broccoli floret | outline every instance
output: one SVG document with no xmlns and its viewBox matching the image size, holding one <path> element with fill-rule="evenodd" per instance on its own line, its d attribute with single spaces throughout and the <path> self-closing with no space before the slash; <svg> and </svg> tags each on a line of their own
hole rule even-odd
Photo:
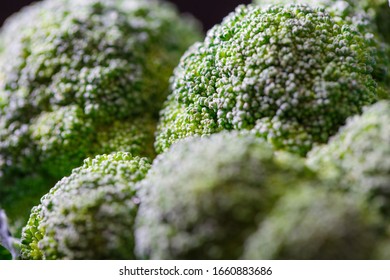
<svg viewBox="0 0 390 280">
<path fill-rule="evenodd" d="M 80 107 L 76 106 L 66 106 L 60 108 L 55 112 L 41 113 L 38 119 L 34 120 L 30 127 L 31 131 L 31 137 L 40 152 L 39 156 L 43 167 L 53 178 L 60 178 L 82 162 L 86 155 L 91 155 L 99 151 L 106 154 L 116 151 L 125 151 L 137 155 L 146 156 L 150 158 L 154 158 L 154 151 L 153 147 L 154 139 L 154 134 L 156 121 L 151 118 L 132 118 L 125 122 L 115 121 L 106 126 L 94 127 L 93 121 L 85 115 Z"/>
<path fill-rule="evenodd" d="M 18 258 L 19 253 L 17 247 L 17 243 L 18 245 L 19 241 L 12 237 L 9 227 L 7 217 L 4 211 L 5 210 L 0 209 L 0 260 L 3 259 L 9 259 L 10 255 L 14 259 Z"/>
<path fill-rule="evenodd" d="M 10 215 L 11 221 L 18 217 L 11 214 L 13 206 L 7 204 L 14 192 L 21 196 L 28 190 L 17 184 L 16 180 L 38 176 L 48 182 L 33 196 L 38 199 L 56 182 L 64 176 L 69 175 L 72 169 L 82 164 L 83 159 L 99 154 L 121 151 L 130 152 L 135 155 L 154 157 L 153 140 L 157 116 L 168 91 L 169 78 L 180 57 L 190 44 L 201 37 L 200 29 L 195 20 L 180 17 L 176 9 L 170 4 L 153 0 L 67 0 L 61 1 L 47 0 L 28 7 L 8 20 L 0 34 L 4 49 L 0 58 L 0 202 Z"/>
<path fill-rule="evenodd" d="M 327 13 L 323 9 L 294 4 L 284 6 L 279 5 L 264 9 L 254 5 L 240 6 L 221 23 L 209 31 L 204 42 L 194 44 L 182 59 L 172 79 L 172 91 L 161 114 L 156 144 L 158 152 L 164 151 L 177 140 L 192 135 L 205 135 L 225 130 L 251 130 L 260 137 L 265 138 L 278 149 L 285 149 L 304 156 L 315 143 L 324 143 L 344 124 L 347 117 L 361 112 L 362 107 L 377 100 L 376 82 L 371 75 L 376 62 L 376 49 L 370 36 L 362 33 L 352 25 Z"/>
<path fill-rule="evenodd" d="M 276 155 L 270 145 L 263 140 L 251 135 L 242 135 L 232 132 L 223 132 L 209 137 L 186 139 L 174 144 L 167 152 L 158 156 L 147 176 L 140 184 L 139 196 L 142 201 L 136 221 L 136 253 L 139 258 L 164 259 L 236 259 L 240 257 L 243 249 L 243 243 L 250 234 L 255 231 L 258 223 L 264 218 L 278 198 L 287 190 L 307 181 L 314 180 L 314 174 L 307 169 L 300 158 L 283 152 Z"/>
<path fill-rule="evenodd" d="M 288 193 L 280 199 L 275 207 L 260 225 L 257 231 L 247 240 L 243 259 L 306 259 L 310 260 L 349 259 L 376 259 L 376 250 L 384 236 L 381 237 L 381 220 L 377 213 L 371 209 L 357 198 L 327 191 L 320 188 L 302 188 Z"/>
<path fill-rule="evenodd" d="M 317 148 L 308 154 L 308 164 L 314 169 L 318 170 L 325 179 L 341 182 L 339 187 L 345 191 L 367 195 L 369 199 L 379 200 L 381 206 L 386 213 L 390 213 L 390 138 L 390 101 L 381 101 L 365 109 L 363 114 L 349 119 L 346 125 L 340 129 L 339 133 L 332 138 L 328 144 Z"/>
<path fill-rule="evenodd" d="M 135 157 L 127 153 L 119 152 L 108 155 L 97 156 L 93 159 L 87 159 L 82 167 L 75 169 L 70 176 L 59 181 L 49 193 L 42 198 L 40 205 L 33 208 L 27 225 L 23 230 L 21 251 L 23 259 L 134 259 L 134 240 L 133 225 L 140 201 L 136 193 L 135 183 L 143 179 L 150 168 L 149 160 L 145 158 Z"/>
<path fill-rule="evenodd" d="M 312 0 L 261 0 L 257 1 L 253 1 L 264 8 L 271 5 L 278 4 L 287 4 L 292 3 L 303 4 L 307 4 L 313 7 L 321 7 L 326 9 L 335 19 L 339 18 L 343 21 L 356 27 L 359 31 L 367 36 L 372 36 L 371 44 L 377 50 L 376 55 L 376 63 L 374 67 L 372 75 L 379 84 L 378 95 L 382 98 L 389 99 L 389 94 L 388 89 L 390 89 L 390 47 L 388 43 L 390 43 L 390 31 L 385 30 L 390 28 L 390 8 L 388 2 L 384 0 L 375 1 L 369 0 L 361 0 L 357 1 L 353 0 L 318 0 L 320 1 Z"/>
<path fill-rule="evenodd" d="M 320 6 L 325 7 L 339 16 L 344 18 L 348 17 L 357 19 L 363 17 L 371 23 L 374 29 L 376 29 L 387 42 L 390 43 L 390 8 L 388 0 L 254 0 L 253 2 L 258 4 L 264 7 L 269 5 L 278 4 L 288 4 L 293 3 L 304 4 L 308 4 L 312 6 Z"/>
</svg>

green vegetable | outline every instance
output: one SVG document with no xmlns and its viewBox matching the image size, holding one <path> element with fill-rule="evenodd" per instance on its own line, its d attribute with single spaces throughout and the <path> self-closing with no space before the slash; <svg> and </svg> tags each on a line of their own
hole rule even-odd
<svg viewBox="0 0 390 280">
<path fill-rule="evenodd" d="M 312 6 L 320 6 L 325 7 L 339 16 L 344 17 L 342 18 L 348 17 L 352 18 L 355 22 L 360 19 L 364 19 L 369 21 L 373 28 L 377 30 L 386 41 L 390 43 L 390 8 L 388 0 L 254 0 L 253 2 L 258 4 L 264 7 L 269 5 L 278 4 L 289 4 L 293 3 L 304 4 L 308 4 Z"/>
<path fill-rule="evenodd" d="M 267 214 L 280 196 L 290 189 L 309 182 L 314 179 L 314 174 L 304 166 L 302 159 L 286 153 L 275 154 L 271 146 L 262 140 L 252 135 L 240 135 L 236 133 L 223 133 L 201 138 L 190 138 L 176 143 L 165 153 L 157 157 L 145 179 L 139 183 L 141 204 L 136 221 L 136 253 L 139 258 L 162 259 L 238 259 L 243 251 L 243 244 L 248 236 L 255 231 L 258 224 Z"/>
<path fill-rule="evenodd" d="M 154 158 L 153 139 L 158 112 L 167 94 L 168 80 L 180 57 L 187 47 L 201 36 L 196 22 L 189 18 L 181 18 L 173 5 L 153 0 L 85 0 L 64 0 L 60 1 L 44 1 L 28 7 L 9 19 L 1 31 L 0 83 L 0 205 L 5 208 L 12 221 L 24 216 L 24 212 L 32 207 L 31 200 L 36 201 L 56 182 L 82 163 L 85 158 L 99 154 L 123 151 Z M 13 203 L 27 205 L 18 209 Z M 32 189 L 34 185 L 41 185 L 36 191 Z M 33 184 L 18 184 L 22 180 Z"/>
<path fill-rule="evenodd" d="M 378 200 L 387 216 L 390 210 L 390 111 L 390 101 L 381 101 L 365 109 L 362 115 L 351 118 L 345 126 L 340 129 L 339 133 L 330 140 L 329 144 L 315 149 L 308 155 L 308 164 L 314 169 L 318 170 L 325 179 L 339 181 L 339 188 L 349 192 L 362 194 L 366 196 L 370 199 Z"/>
<path fill-rule="evenodd" d="M 319 7 L 326 8 L 326 11 L 332 15 L 336 20 L 340 19 L 357 28 L 361 33 L 371 37 L 371 46 L 376 49 L 376 63 L 374 66 L 372 75 L 378 83 L 378 95 L 382 98 L 388 99 L 390 86 L 390 47 L 388 43 L 390 43 L 390 7 L 387 0 L 321 0 L 317 1 L 311 0 L 275 0 L 257 0 L 253 1 L 264 8 L 274 4 L 283 4 L 285 5 L 293 3 L 300 4 L 307 4 L 313 7 Z"/>
<path fill-rule="evenodd" d="M 316 260 L 324 260 L 345 259 L 349 260 L 364 259 L 377 259 L 376 253 L 384 239 L 382 233 L 384 225 L 377 212 L 373 211 L 369 206 L 353 196 L 346 196 L 339 193 L 329 192 L 320 188 L 303 188 L 286 193 L 260 225 L 257 231 L 246 241 L 244 259 L 270 259 L 295 260 L 299 259 Z"/>
<path fill-rule="evenodd" d="M 327 142 L 330 136 L 334 135 L 349 116 L 360 113 L 363 106 L 375 102 L 378 97 L 377 84 L 372 74 L 377 62 L 377 51 L 374 38 L 367 34 L 363 34 L 354 26 L 318 8 L 294 4 L 284 6 L 278 5 L 265 9 L 252 5 L 239 7 L 219 24 L 209 31 L 204 42 L 193 45 L 182 59 L 172 79 L 172 91 L 161 114 L 156 144 L 157 151 L 162 152 L 179 139 L 194 135 L 206 135 L 225 130 L 251 130 L 257 135 L 268 140 L 276 149 L 284 149 L 304 156 L 315 144 Z"/>
<path fill-rule="evenodd" d="M 23 259 L 134 259 L 134 240 L 133 227 L 138 208 L 139 202 L 135 183 L 143 179 L 150 168 L 149 160 L 145 158 L 135 157 L 127 153 L 118 152 L 108 155 L 97 156 L 93 159 L 87 159 L 82 167 L 73 170 L 71 175 L 62 179 L 41 200 L 41 204 L 32 209 L 30 219 L 23 230 L 21 252 Z"/>
</svg>

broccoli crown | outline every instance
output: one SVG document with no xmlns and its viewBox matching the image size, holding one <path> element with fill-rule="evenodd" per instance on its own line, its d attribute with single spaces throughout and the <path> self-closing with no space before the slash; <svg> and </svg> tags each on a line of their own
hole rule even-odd
<svg viewBox="0 0 390 280">
<path fill-rule="evenodd" d="M 328 144 L 317 148 L 308 154 L 308 164 L 314 169 L 319 170 L 325 178 L 335 179 L 340 182 L 343 189 L 362 194 L 367 194 L 371 197 L 379 199 L 387 211 L 390 211 L 389 201 L 390 195 L 390 117 L 390 101 L 381 101 L 365 109 L 363 114 L 349 119 L 346 125 L 340 129 L 339 133 L 332 138 Z"/>
<path fill-rule="evenodd" d="M 330 193 L 320 188 L 302 188 L 288 193 L 280 199 L 275 207 L 260 225 L 258 229 L 247 241 L 245 247 L 244 259 L 321 259 L 325 260 L 334 259 L 375 259 L 377 246 L 381 239 L 380 218 L 375 211 L 371 211 L 369 207 L 356 198 L 335 192 Z"/>
<path fill-rule="evenodd" d="M 15 188 L 19 194 L 27 191 L 16 187 L 15 178 L 38 175 L 47 179 L 45 191 L 38 193 L 38 197 L 47 192 L 50 186 L 64 176 L 69 175 L 72 169 L 82 164 L 83 159 L 99 154 L 121 151 L 130 152 L 135 155 L 154 157 L 153 140 L 157 115 L 168 89 L 169 78 L 181 55 L 191 43 L 201 36 L 196 22 L 191 19 L 181 18 L 175 8 L 169 4 L 151 0 L 88 0 L 84 1 L 70 0 L 59 1 L 46 0 L 28 7 L 8 20 L 0 33 L 3 51 L 0 56 L 0 175 L 2 183 L 0 204 L 8 211 L 5 200 Z"/>
<path fill-rule="evenodd" d="M 354 26 L 327 13 L 322 8 L 311 8 L 306 5 L 291 4 L 284 6 L 278 5 L 263 9 L 254 5 L 240 6 L 221 23 L 209 31 L 204 42 L 193 45 L 183 57 L 172 78 L 172 91 L 162 111 L 156 144 L 158 152 L 164 151 L 176 140 L 192 135 L 203 135 L 225 130 L 253 130 L 257 135 L 266 139 L 278 149 L 285 149 L 303 155 L 310 150 L 314 143 L 323 143 L 343 125 L 347 117 L 359 113 L 364 105 L 373 103 L 377 98 L 376 83 L 371 74 L 376 62 L 376 53 L 371 36 L 360 33 Z"/>
<path fill-rule="evenodd" d="M 21 245 L 22 258 L 27 259 L 134 259 L 134 240 L 133 227 L 140 200 L 137 195 L 135 183 L 143 179 L 150 168 L 149 160 L 145 158 L 135 157 L 127 153 L 120 152 L 107 155 L 98 156 L 93 159 L 87 159 L 82 167 L 73 170 L 71 175 L 62 179 L 41 200 L 41 204 L 32 209 L 30 219 L 23 230 Z"/>
<path fill-rule="evenodd" d="M 223 132 L 207 137 L 199 138 L 191 137 L 175 144 L 165 153 L 158 156 L 147 176 L 140 184 L 139 196 L 142 201 L 136 221 L 136 254 L 139 258 L 162 259 L 238 259 L 242 253 L 244 240 L 252 233 L 278 198 L 288 189 L 314 178 L 314 174 L 306 168 L 301 159 L 286 153 L 275 154 L 270 145 L 263 140 L 249 134 L 243 135 L 233 132 Z"/>
</svg>

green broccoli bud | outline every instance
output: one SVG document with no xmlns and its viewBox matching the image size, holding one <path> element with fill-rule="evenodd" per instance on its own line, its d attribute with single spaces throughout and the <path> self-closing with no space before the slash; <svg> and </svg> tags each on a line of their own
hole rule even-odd
<svg viewBox="0 0 390 280">
<path fill-rule="evenodd" d="M 263 140 L 252 135 L 222 132 L 208 137 L 198 138 L 192 137 L 176 143 L 166 152 L 157 157 L 145 179 L 141 182 L 139 195 L 142 201 L 136 221 L 136 253 L 139 258 L 162 259 L 238 259 L 243 251 L 243 243 L 250 234 L 255 231 L 258 224 L 267 214 L 280 196 L 288 189 L 293 188 L 304 182 L 314 180 L 314 174 L 305 167 L 303 160 L 295 156 L 282 152 L 275 154 L 271 146 Z"/>
<path fill-rule="evenodd" d="M 329 180 L 335 180 L 340 182 L 339 187 L 345 191 L 361 194 L 371 199 L 378 200 L 386 214 L 390 211 L 390 148 L 389 144 L 390 138 L 390 101 L 381 101 L 365 109 L 363 114 L 349 119 L 346 125 L 340 129 L 339 133 L 332 138 L 328 144 L 314 149 L 308 156 L 308 164 L 314 169 L 318 170 L 323 177 Z"/>
<path fill-rule="evenodd" d="M 253 2 L 263 7 L 275 4 L 288 4 L 292 3 L 303 4 L 308 4 L 312 6 L 320 6 L 325 7 L 337 15 L 344 18 L 348 17 L 357 19 L 363 17 L 369 21 L 373 28 L 377 29 L 386 41 L 390 43 L 390 8 L 388 0 L 254 0 Z"/>
<path fill-rule="evenodd" d="M 200 27 L 192 18 L 181 17 L 175 7 L 168 3 L 155 0 L 75 0 L 53 1 L 48 0 L 31 5 L 9 19 L 0 32 L 3 49 L 0 59 L 0 204 L 8 213 L 14 212 L 8 202 L 13 192 L 22 193 L 28 192 L 16 182 L 21 178 L 39 177 L 48 180 L 33 197 L 40 198 L 56 182 L 64 176 L 69 175 L 72 169 L 82 164 L 83 159 L 100 154 L 118 151 L 130 152 L 135 155 L 154 157 L 152 142 L 158 113 L 168 92 L 169 79 L 182 54 L 188 46 L 201 37 Z M 21 214 L 10 216 L 11 221 L 20 218 Z M 31 209 L 33 205 L 19 210 Z"/>
<path fill-rule="evenodd" d="M 84 116 L 83 110 L 77 106 L 64 106 L 55 111 L 46 113 L 41 113 L 38 118 L 33 121 L 30 127 L 30 138 L 35 144 L 44 169 L 51 173 L 52 177 L 61 177 L 65 175 L 82 161 L 86 155 L 93 154 L 93 148 L 91 143 L 94 143 L 94 128 L 91 120 Z"/>
<path fill-rule="evenodd" d="M 151 118 L 147 119 L 129 119 L 125 122 L 115 121 L 107 125 L 103 125 L 97 126 L 92 120 L 88 118 L 78 106 L 65 106 L 54 112 L 46 113 L 41 113 L 38 119 L 30 126 L 31 132 L 31 137 L 40 152 L 41 166 L 54 178 L 61 177 L 66 174 L 85 159 L 85 155 L 92 156 L 97 150 L 107 154 L 116 151 L 125 151 L 135 155 L 143 155 L 154 159 L 154 151 L 153 147 L 155 126 L 156 121 Z"/>
<path fill-rule="evenodd" d="M 300 4 L 307 4 L 313 7 L 319 7 L 326 8 L 327 12 L 334 16 L 335 19 L 339 18 L 356 27 L 359 31 L 367 36 L 373 36 L 371 39 L 371 44 L 376 50 L 376 63 L 374 67 L 372 75 L 379 84 L 378 93 L 379 97 L 389 99 L 390 79 L 390 19 L 390 8 L 387 0 L 345 0 L 321 0 L 317 1 L 313 0 L 294 0 L 290 1 L 286 0 L 255 0 L 254 2 L 264 8 L 276 4 L 289 4 L 293 3 Z"/>
<path fill-rule="evenodd" d="M 279 200 L 275 207 L 261 224 L 258 229 L 247 241 L 245 247 L 244 259 L 280 259 L 284 260 L 295 259 L 317 260 L 342 259 L 376 259 L 375 253 L 380 240 L 381 228 L 381 220 L 376 212 L 355 197 L 346 196 L 336 192 L 329 192 L 320 188 L 303 188 L 289 192 Z"/>
<path fill-rule="evenodd" d="M 135 183 L 143 179 L 150 168 L 149 160 L 145 158 L 134 157 L 127 153 L 118 152 L 108 155 L 97 156 L 93 159 L 87 159 L 82 167 L 73 170 L 71 175 L 62 179 L 41 200 L 41 204 L 32 209 L 30 218 L 23 230 L 21 244 L 21 255 L 23 259 L 134 259 L 134 234 L 133 226 L 140 201 L 137 194 Z"/>
<path fill-rule="evenodd" d="M 349 116 L 360 113 L 364 105 L 371 104 L 377 100 L 377 84 L 372 74 L 376 61 L 376 49 L 373 40 L 369 35 L 361 33 L 357 28 L 319 8 L 311 8 L 306 5 L 273 6 L 267 9 L 251 5 L 239 7 L 220 24 L 209 31 L 204 42 L 193 45 L 183 57 L 173 76 L 171 84 L 172 91 L 161 114 L 156 143 L 157 152 L 163 152 L 173 143 L 179 139 L 193 135 L 206 135 L 224 130 L 252 130 L 256 134 L 266 139 L 278 149 L 285 149 L 304 156 L 316 143 L 326 143 L 330 136 L 334 135 Z"/>
</svg>

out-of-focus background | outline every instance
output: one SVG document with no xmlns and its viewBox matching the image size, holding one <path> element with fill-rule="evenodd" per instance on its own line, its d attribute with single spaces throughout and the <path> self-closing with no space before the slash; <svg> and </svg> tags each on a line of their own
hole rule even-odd
<svg viewBox="0 0 390 280">
<path fill-rule="evenodd" d="M 221 22 L 222 19 L 237 6 L 240 4 L 247 4 L 251 3 L 251 0 L 172 0 L 168 1 L 176 4 L 182 12 L 189 13 L 196 17 L 203 23 L 205 32 L 215 24 Z M 31 0 L 0 0 L 0 25 L 2 25 L 6 18 L 19 10 L 24 6 L 37 1 Z"/>
</svg>

